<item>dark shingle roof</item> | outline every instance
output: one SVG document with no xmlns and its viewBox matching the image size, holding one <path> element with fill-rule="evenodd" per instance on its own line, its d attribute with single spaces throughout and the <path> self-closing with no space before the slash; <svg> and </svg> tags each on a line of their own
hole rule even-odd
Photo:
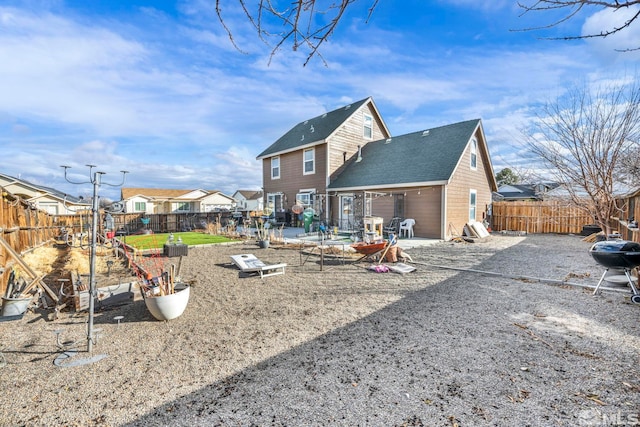
<svg viewBox="0 0 640 427">
<path fill-rule="evenodd" d="M 508 184 L 500 187 L 497 192 L 504 199 L 536 199 L 536 193 L 534 187 L 530 184 L 521 185 L 517 184 Z"/>
<path fill-rule="evenodd" d="M 316 141 L 323 141 L 328 137 L 356 111 L 370 99 L 370 97 L 364 99 L 308 120 L 299 123 L 291 129 L 275 142 L 256 157 L 258 159 L 273 155 L 277 153 L 286 152 Z"/>
<path fill-rule="evenodd" d="M 467 121 L 403 135 L 384 140 L 370 142 L 362 147 L 362 161 L 350 163 L 343 173 L 327 187 L 331 189 L 351 189 L 371 187 L 383 187 L 388 185 L 424 183 L 447 181 L 451 176 L 464 150 L 480 122 L 479 118 Z"/>
<path fill-rule="evenodd" d="M 540 182 L 542 183 L 528 184 L 514 184 L 504 185 L 497 189 L 497 193 L 501 196 L 503 200 L 542 200 L 547 192 L 558 187 L 560 183 L 552 182 Z"/>
</svg>

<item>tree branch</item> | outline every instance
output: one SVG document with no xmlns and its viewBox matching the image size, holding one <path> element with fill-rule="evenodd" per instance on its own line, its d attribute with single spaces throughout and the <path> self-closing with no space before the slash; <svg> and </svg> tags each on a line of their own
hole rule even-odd
<svg viewBox="0 0 640 427">
<path fill-rule="evenodd" d="M 269 40 L 276 38 L 276 42 L 271 51 L 269 62 L 274 56 L 286 43 L 290 42 L 292 51 L 297 51 L 300 47 L 304 46 L 310 51 L 304 63 L 305 67 L 314 56 L 322 58 L 319 52 L 322 45 L 327 42 L 344 16 L 347 10 L 356 0 L 342 0 L 330 3 L 323 8 L 319 8 L 319 0 L 294 0 L 285 7 L 279 6 L 277 0 L 259 0 L 253 11 L 249 6 L 247 0 L 238 0 L 245 16 L 258 33 L 261 40 L 269 46 Z M 220 5 L 220 0 L 216 0 L 215 7 L 217 16 L 234 47 L 242 52 L 234 39 L 232 32 L 225 22 Z M 380 0 L 372 0 L 372 6 L 368 9 L 367 24 Z M 317 23 L 325 20 L 325 16 L 330 18 L 327 23 Z M 279 27 L 282 31 L 271 31 Z"/>
<path fill-rule="evenodd" d="M 520 15 L 521 17 L 529 13 L 542 12 L 546 12 L 556 10 L 567 10 L 566 15 L 561 18 L 546 25 L 535 27 L 530 27 L 523 29 L 510 31 L 535 31 L 548 29 L 559 26 L 561 24 L 572 19 L 586 7 L 591 7 L 603 9 L 603 10 L 610 9 L 615 11 L 629 8 L 636 5 L 640 5 L 640 0 L 618 1 L 576 0 L 537 0 L 534 4 L 530 5 L 518 1 L 518 5 L 523 11 Z M 618 33 L 627 29 L 640 18 L 640 9 L 631 18 L 627 20 L 621 25 L 595 33 L 582 35 L 571 35 L 555 37 L 541 37 L 542 39 L 553 40 L 575 40 L 597 38 L 605 38 Z M 624 52 L 639 50 L 640 46 L 634 48 L 616 49 L 617 51 Z"/>
</svg>

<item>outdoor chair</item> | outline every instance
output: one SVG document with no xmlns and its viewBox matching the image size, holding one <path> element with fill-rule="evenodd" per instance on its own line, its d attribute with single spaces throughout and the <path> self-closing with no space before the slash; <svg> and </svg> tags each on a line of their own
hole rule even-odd
<svg viewBox="0 0 640 427">
<path fill-rule="evenodd" d="M 401 237 L 406 235 L 406 237 L 411 238 L 415 237 L 414 236 L 413 228 L 415 224 L 415 220 L 410 218 L 406 219 L 400 223 L 399 232 Z"/>
<path fill-rule="evenodd" d="M 286 263 L 274 264 L 267 265 L 252 254 L 240 254 L 231 256 L 232 262 L 244 273 L 259 273 L 260 277 L 262 278 L 275 275 L 284 274 L 285 272 Z"/>
<path fill-rule="evenodd" d="M 393 217 L 389 223 L 388 225 L 383 228 L 383 232 L 384 236 L 388 237 L 389 234 L 393 234 L 397 236 L 399 231 L 399 226 L 401 221 L 401 217 Z"/>
</svg>

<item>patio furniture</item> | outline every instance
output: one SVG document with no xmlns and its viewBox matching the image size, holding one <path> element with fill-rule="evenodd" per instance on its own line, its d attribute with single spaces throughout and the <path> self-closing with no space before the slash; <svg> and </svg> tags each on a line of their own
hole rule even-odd
<svg viewBox="0 0 640 427">
<path fill-rule="evenodd" d="M 286 263 L 274 264 L 267 265 L 252 254 L 240 254 L 231 256 L 232 262 L 244 273 L 259 273 L 260 277 L 262 278 L 275 275 L 284 274 L 285 272 Z"/>
<path fill-rule="evenodd" d="M 366 216 L 363 218 L 364 230 L 365 235 L 370 232 L 373 236 L 378 235 L 382 237 L 383 233 L 383 217 Z"/>
<path fill-rule="evenodd" d="M 393 217 L 387 226 L 384 227 L 383 232 L 386 238 L 389 234 L 393 234 L 397 236 L 399 232 L 399 226 L 401 221 L 401 217 Z"/>
<path fill-rule="evenodd" d="M 406 219 L 400 223 L 399 231 L 400 237 L 405 236 L 409 238 L 413 238 L 414 236 L 413 228 L 415 224 L 415 220 L 410 218 Z"/>
</svg>

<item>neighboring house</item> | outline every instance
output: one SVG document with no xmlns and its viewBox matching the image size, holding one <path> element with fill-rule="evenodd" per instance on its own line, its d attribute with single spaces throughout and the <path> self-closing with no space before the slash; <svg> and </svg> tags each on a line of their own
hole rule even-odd
<svg viewBox="0 0 640 427">
<path fill-rule="evenodd" d="M 121 188 L 121 201 L 124 206 L 124 212 L 131 213 L 140 212 L 148 214 L 185 213 L 197 213 L 202 212 L 225 211 L 231 210 L 235 207 L 235 203 L 234 199 L 218 191 L 212 191 L 199 189 L 191 190 L 155 189 L 145 188 Z"/>
<path fill-rule="evenodd" d="M 499 186 L 494 198 L 496 200 L 511 201 L 544 200 L 544 198 L 554 190 L 559 187 L 559 183 L 549 182 L 542 182 L 544 183 L 526 184 L 507 184 Z"/>
<path fill-rule="evenodd" d="M 323 221 L 343 229 L 361 227 L 365 216 L 383 217 L 385 225 L 394 217 L 415 219 L 414 235 L 421 237 L 448 239 L 461 233 L 466 222 L 483 220 L 491 202 L 491 195 L 497 188 L 481 120 L 477 119 L 394 137 L 390 135 L 371 98 L 361 101 L 307 121 L 300 123 L 258 156 L 263 162 L 264 189 L 269 203 L 274 203 L 275 209 L 290 209 L 294 203 L 312 207 Z M 324 131 L 308 144 L 311 129 Z"/>
<path fill-rule="evenodd" d="M 236 203 L 236 209 L 239 210 L 248 212 L 255 211 L 262 211 L 264 206 L 263 199 L 263 195 L 262 191 L 250 190 L 237 190 L 232 196 Z"/>
<path fill-rule="evenodd" d="M 32 204 L 37 208 L 53 215 L 70 214 L 74 214 L 77 212 L 85 212 L 91 208 L 91 203 L 79 197 L 72 196 L 52 188 L 36 184 L 17 178 L 9 176 L 4 174 L 0 174 L 0 186 L 2 190 L 20 197 L 24 200 Z"/>
</svg>

